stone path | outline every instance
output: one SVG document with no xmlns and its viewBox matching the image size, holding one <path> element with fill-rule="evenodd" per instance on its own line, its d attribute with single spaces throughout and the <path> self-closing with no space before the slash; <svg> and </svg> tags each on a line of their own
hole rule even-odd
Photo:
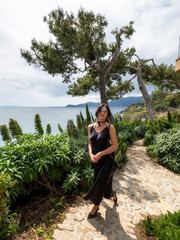
<svg viewBox="0 0 180 240">
<path fill-rule="evenodd" d="M 82 196 L 78 196 L 74 205 L 69 210 L 63 223 L 58 225 L 59 229 L 55 229 L 53 237 L 57 240 L 100 240 L 130 240 L 137 239 L 134 233 L 134 226 L 147 215 L 158 215 L 166 213 L 167 210 L 172 212 L 180 209 L 180 176 L 172 172 L 161 166 L 146 155 L 146 148 L 142 144 L 142 140 L 134 142 L 132 146 L 128 148 L 127 155 L 129 160 L 123 168 L 122 170 L 118 171 L 114 174 L 114 181 L 113 186 L 116 190 L 118 199 L 118 205 L 115 207 L 112 200 L 108 200 L 104 199 L 100 205 L 100 209 L 96 217 L 93 219 L 88 220 L 87 215 L 91 210 L 92 204 L 83 200 Z"/>
</svg>

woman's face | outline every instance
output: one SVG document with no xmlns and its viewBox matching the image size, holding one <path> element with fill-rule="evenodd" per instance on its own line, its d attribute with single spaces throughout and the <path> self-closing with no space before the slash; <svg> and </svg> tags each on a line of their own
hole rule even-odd
<svg viewBox="0 0 180 240">
<path fill-rule="evenodd" d="M 104 106 L 103 106 L 98 114 L 98 121 L 105 121 L 108 115 L 108 111 L 106 107 Z"/>
</svg>

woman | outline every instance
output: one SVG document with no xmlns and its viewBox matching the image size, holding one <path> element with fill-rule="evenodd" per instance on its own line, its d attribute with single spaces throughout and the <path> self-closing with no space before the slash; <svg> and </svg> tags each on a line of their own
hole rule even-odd
<svg viewBox="0 0 180 240">
<path fill-rule="evenodd" d="M 112 197 L 116 205 L 117 201 L 116 192 L 112 188 L 112 180 L 113 174 L 111 170 L 113 162 L 113 157 L 112 159 L 111 153 L 115 151 L 118 147 L 116 134 L 114 126 L 109 124 L 108 120 L 112 115 L 108 105 L 106 104 L 101 104 L 97 109 L 95 114 L 97 118 L 97 122 L 88 126 L 89 149 L 89 153 L 92 164 L 94 171 L 94 182 L 92 187 L 87 194 L 83 195 L 85 200 L 91 200 L 94 205 L 91 211 L 88 216 L 89 219 L 95 217 L 99 209 L 99 205 L 103 197 L 108 199 Z M 111 141 L 111 146 L 110 143 L 110 139 Z"/>
</svg>

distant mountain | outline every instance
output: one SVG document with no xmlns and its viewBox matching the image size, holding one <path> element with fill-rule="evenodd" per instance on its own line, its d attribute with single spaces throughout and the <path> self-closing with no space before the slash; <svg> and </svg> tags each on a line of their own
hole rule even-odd
<svg viewBox="0 0 180 240">
<path fill-rule="evenodd" d="M 96 106 L 100 105 L 100 102 L 89 102 L 85 103 L 74 105 L 70 104 L 65 107 L 83 107 L 87 105 L 85 104 L 88 104 L 88 106 Z"/>
<path fill-rule="evenodd" d="M 134 103 L 141 102 L 141 98 L 142 99 L 144 98 L 141 96 L 139 97 L 126 97 L 115 100 L 113 100 L 109 101 L 109 106 L 116 106 L 127 107 L 132 104 Z M 86 103 L 74 105 L 68 105 L 65 107 L 82 107 L 86 106 L 87 103 L 89 107 L 90 106 L 96 106 L 100 105 L 100 102 L 88 102 Z"/>
<path fill-rule="evenodd" d="M 127 107 L 132 104 L 135 103 L 141 102 L 141 101 L 143 98 L 143 96 L 138 96 L 140 97 L 126 97 L 115 100 L 113 100 L 109 102 L 109 106 L 118 106 Z"/>
</svg>

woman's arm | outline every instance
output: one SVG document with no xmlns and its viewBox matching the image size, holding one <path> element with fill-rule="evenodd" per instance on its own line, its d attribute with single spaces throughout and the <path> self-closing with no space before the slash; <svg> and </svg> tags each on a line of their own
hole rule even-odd
<svg viewBox="0 0 180 240">
<path fill-rule="evenodd" d="M 92 151 L 92 145 L 90 139 L 90 132 L 92 125 L 91 123 L 88 127 L 88 138 L 89 144 L 88 142 L 89 155 L 91 159 Z"/>
<path fill-rule="evenodd" d="M 88 142 L 89 155 L 92 162 L 96 163 L 96 162 L 99 160 L 95 159 L 95 156 L 92 152 L 92 144 L 90 140 L 90 131 L 93 125 L 94 124 L 90 124 L 88 127 L 88 136 L 89 144 Z"/>
</svg>

